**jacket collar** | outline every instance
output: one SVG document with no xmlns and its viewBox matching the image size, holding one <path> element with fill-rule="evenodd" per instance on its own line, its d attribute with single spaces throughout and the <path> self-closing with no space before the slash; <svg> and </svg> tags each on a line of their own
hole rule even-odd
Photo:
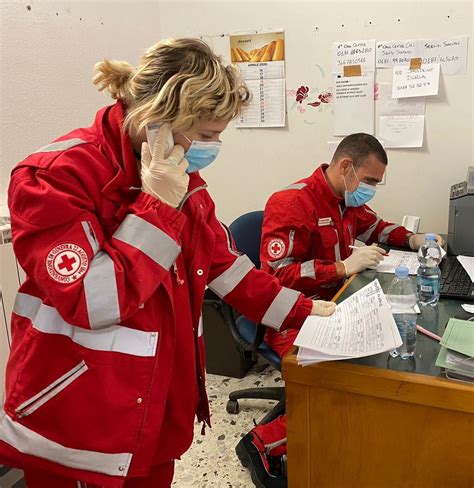
<svg viewBox="0 0 474 488">
<path fill-rule="evenodd" d="M 327 164 L 322 164 L 313 174 L 310 178 L 310 185 L 314 195 L 317 195 L 317 199 L 322 198 L 328 205 L 333 206 L 339 206 L 343 201 L 344 203 L 344 198 L 336 195 L 333 191 L 327 180 L 326 175 L 326 170 L 329 165 Z"/>
<path fill-rule="evenodd" d="M 115 168 L 116 172 L 114 176 L 104 188 L 102 192 L 106 193 L 120 187 L 127 188 L 141 186 L 140 178 L 138 172 L 137 162 L 129 136 L 124 131 L 123 126 L 125 115 L 125 107 L 122 101 L 118 100 L 115 104 L 103 108 L 97 113 L 93 127 L 97 135 L 100 146 L 105 155 Z"/>
<path fill-rule="evenodd" d="M 136 157 L 129 136 L 124 131 L 123 126 L 125 115 L 125 104 L 120 100 L 113 105 L 105 107 L 98 112 L 94 124 L 94 128 L 98 136 L 99 142 L 108 159 L 112 162 L 117 171 L 113 179 L 105 186 L 103 191 L 106 193 L 119 187 L 128 188 L 132 187 L 137 188 L 141 188 L 141 180 L 138 171 L 138 167 Z M 190 174 L 188 192 L 206 184 L 198 172 Z"/>
</svg>

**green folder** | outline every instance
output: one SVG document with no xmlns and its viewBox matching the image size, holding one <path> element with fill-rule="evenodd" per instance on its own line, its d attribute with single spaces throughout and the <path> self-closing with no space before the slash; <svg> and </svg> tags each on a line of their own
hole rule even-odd
<svg viewBox="0 0 474 488">
<path fill-rule="evenodd" d="M 472 376 L 472 369 L 464 368 L 461 366 L 457 366 L 454 368 L 446 363 L 448 349 L 458 352 L 467 356 L 468 357 L 474 357 L 474 322 L 451 318 L 448 323 L 444 333 L 440 342 L 441 348 L 436 361 L 436 366 L 457 371 L 461 373 L 467 374 Z"/>
<path fill-rule="evenodd" d="M 474 322 L 451 318 L 448 323 L 444 333 L 440 342 L 441 345 L 447 348 L 461 353 L 469 357 L 474 357 Z"/>
<path fill-rule="evenodd" d="M 456 366 L 454 369 L 453 366 L 447 364 L 446 361 L 448 349 L 444 347 L 441 347 L 441 349 L 438 355 L 435 365 L 439 367 L 445 368 L 445 369 L 457 371 L 466 375 L 472 377 L 473 373 L 471 369 L 465 368 L 461 366 Z"/>
</svg>

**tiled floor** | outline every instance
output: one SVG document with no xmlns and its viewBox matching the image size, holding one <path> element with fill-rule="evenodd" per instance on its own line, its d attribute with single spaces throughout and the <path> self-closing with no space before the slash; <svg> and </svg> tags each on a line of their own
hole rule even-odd
<svg viewBox="0 0 474 488">
<path fill-rule="evenodd" d="M 207 389 L 211 406 L 213 429 L 206 429 L 206 436 L 200 435 L 201 427 L 200 423 L 195 425 L 195 438 L 192 446 L 176 464 L 176 468 L 173 487 L 182 488 L 227 488 L 242 487 L 251 488 L 253 484 L 248 471 L 242 467 L 235 453 L 234 449 L 240 438 L 252 428 L 254 418 L 257 422 L 271 409 L 275 402 L 255 400 L 240 400 L 240 414 L 234 415 L 226 413 L 226 406 L 228 394 L 234 390 L 258 386 L 282 386 L 281 374 L 269 367 L 261 373 L 250 371 L 244 379 L 229 378 L 215 375 L 207 375 Z M 24 488 L 24 484 L 21 480 L 21 472 L 14 470 L 7 471 L 0 465 L 0 488 Z"/>
<path fill-rule="evenodd" d="M 239 400 L 240 411 L 237 415 L 227 414 L 226 407 L 228 395 L 231 391 L 248 387 L 263 386 L 282 386 L 281 374 L 269 367 L 260 374 L 252 370 L 242 380 L 214 375 L 207 375 L 207 388 L 211 406 L 212 420 L 213 429 L 207 429 L 205 437 L 200 435 L 200 425 L 195 424 L 195 438 L 191 448 L 176 465 L 176 471 L 173 486 L 181 488 L 201 488 L 217 487 L 221 488 L 240 487 L 253 487 L 248 470 L 242 467 L 234 451 L 235 446 L 243 435 L 249 431 L 253 425 L 253 419 L 258 421 L 271 409 L 275 402 L 255 400 Z"/>
</svg>

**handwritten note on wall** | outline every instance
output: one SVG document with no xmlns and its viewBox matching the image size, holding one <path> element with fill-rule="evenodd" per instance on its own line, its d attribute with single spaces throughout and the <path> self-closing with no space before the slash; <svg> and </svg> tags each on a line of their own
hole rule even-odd
<svg viewBox="0 0 474 488">
<path fill-rule="evenodd" d="M 469 37 L 465 35 L 442 39 L 430 39 L 377 41 L 376 46 L 376 68 L 388 68 L 393 66 L 408 65 L 412 58 L 421 58 L 423 64 L 440 64 L 442 73 L 447 75 L 466 74 Z"/>
<path fill-rule="evenodd" d="M 349 65 L 361 65 L 362 73 L 369 71 L 374 71 L 375 67 L 375 40 L 363 40 L 359 41 L 351 41 L 337 42 L 333 43 L 333 73 L 338 74 L 343 74 L 343 67 Z"/>
<path fill-rule="evenodd" d="M 468 36 L 460 36 L 441 40 L 427 40 L 423 41 L 422 51 L 421 56 L 424 64 L 427 63 L 433 64 L 440 63 L 443 74 L 455 75 L 453 74 L 465 74 L 467 65 Z"/>
<path fill-rule="evenodd" d="M 418 56 L 418 40 L 402 40 L 400 41 L 378 41 L 376 48 L 376 68 L 385 68 L 402 65 L 410 65 L 410 59 L 414 58 Z"/>
<path fill-rule="evenodd" d="M 379 83 L 378 97 L 376 105 L 378 110 L 378 115 L 383 116 L 421 115 L 425 115 L 425 108 L 426 102 L 424 97 L 400 98 L 396 99 L 392 97 L 392 84 L 388 83 Z"/>
<path fill-rule="evenodd" d="M 425 96 L 433 96 L 438 94 L 439 84 L 440 64 L 430 64 L 424 65 L 419 69 L 415 70 L 410 70 L 409 66 L 399 66 L 394 68 L 393 73 L 392 98 L 416 97 Z"/>
</svg>

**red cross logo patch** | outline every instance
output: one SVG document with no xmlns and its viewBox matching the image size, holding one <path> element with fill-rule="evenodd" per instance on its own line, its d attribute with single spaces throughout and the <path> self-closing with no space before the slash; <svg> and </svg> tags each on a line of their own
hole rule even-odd
<svg viewBox="0 0 474 488">
<path fill-rule="evenodd" d="M 268 252 L 269 255 L 273 258 L 278 258 L 283 256 L 285 252 L 286 248 L 286 246 L 283 240 L 278 238 L 274 239 L 272 239 L 269 243 L 267 248 Z"/>
<path fill-rule="evenodd" d="M 80 247 L 74 244 L 68 243 L 64 243 L 53 248 L 48 254 L 46 260 L 46 268 L 49 274 L 55 281 L 66 284 L 76 281 L 88 270 L 88 258 L 86 252 Z"/>
</svg>

